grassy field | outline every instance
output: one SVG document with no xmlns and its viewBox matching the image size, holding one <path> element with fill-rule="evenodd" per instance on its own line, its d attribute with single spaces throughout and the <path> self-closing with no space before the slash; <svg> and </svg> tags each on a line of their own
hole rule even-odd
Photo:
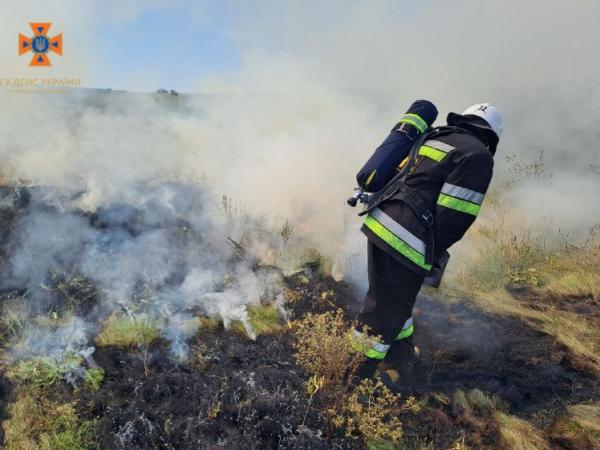
<svg viewBox="0 0 600 450">
<path fill-rule="evenodd" d="M 481 449 L 600 449 L 600 236 L 595 228 L 577 237 L 519 226 L 519 217 L 500 195 L 490 194 L 483 213 L 465 240 L 453 252 L 447 276 L 440 290 L 424 290 L 417 304 L 415 341 L 422 354 L 416 380 L 405 380 L 406 390 L 395 394 L 376 380 L 352 387 L 352 374 L 362 360 L 347 338 L 357 305 L 350 286 L 332 279 L 314 258 L 291 275 L 279 277 L 284 296 L 262 300 L 246 307 L 244 320 L 232 320 L 226 328 L 221 318 L 190 309 L 194 331 L 187 341 L 188 359 L 174 358 L 167 340 L 164 317 L 120 311 L 92 320 L 94 308 L 102 299 L 93 283 L 77 275 L 56 273 L 46 286 L 60 302 L 51 309 L 27 316 L 21 307 L 29 292 L 16 290 L 3 292 L 0 318 L 2 439 L 5 448 L 13 450 L 49 449 L 310 448 L 438 450 Z M 22 339 L 33 326 L 51 333 L 80 316 L 90 317 L 90 344 L 95 347 L 92 360 L 81 353 L 42 357 L 22 357 Z M 277 270 L 254 261 L 253 270 Z M 288 247 L 290 225 L 281 233 Z"/>
</svg>

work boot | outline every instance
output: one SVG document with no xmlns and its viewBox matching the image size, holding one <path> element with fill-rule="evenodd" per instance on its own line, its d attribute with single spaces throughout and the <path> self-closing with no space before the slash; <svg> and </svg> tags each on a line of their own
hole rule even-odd
<svg viewBox="0 0 600 450">
<path fill-rule="evenodd" d="M 387 353 L 383 363 L 384 368 L 392 368 L 400 371 L 409 364 L 413 364 L 419 362 L 419 350 L 413 345 L 413 341 L 411 337 L 401 340 L 395 341 L 391 346 Z"/>
<path fill-rule="evenodd" d="M 392 391 L 398 393 L 409 393 L 418 384 L 421 366 L 417 348 L 413 344 L 411 338 L 394 342 L 387 355 L 380 369 L 380 377 L 383 383 Z"/>
<path fill-rule="evenodd" d="M 375 374 L 377 367 L 380 362 L 379 360 L 368 358 L 357 370 L 352 379 L 350 385 L 354 387 L 358 386 L 362 381 L 368 378 L 372 378 Z"/>
<path fill-rule="evenodd" d="M 407 388 L 403 382 L 403 379 L 397 369 L 388 368 L 378 372 L 378 375 L 383 384 L 390 390 L 394 393 L 406 394 Z"/>
</svg>

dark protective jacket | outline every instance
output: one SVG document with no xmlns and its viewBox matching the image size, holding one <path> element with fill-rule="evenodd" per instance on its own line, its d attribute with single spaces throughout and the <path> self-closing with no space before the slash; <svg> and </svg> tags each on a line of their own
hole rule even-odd
<svg viewBox="0 0 600 450">
<path fill-rule="evenodd" d="M 483 142 L 465 128 L 457 127 L 438 127 L 428 132 L 412 151 L 412 158 L 408 163 L 406 175 L 389 183 L 369 206 L 368 211 L 362 230 L 373 243 L 391 255 L 407 267 L 419 274 L 427 276 L 435 264 L 452 244 L 460 240 L 477 216 L 492 177 L 493 165 L 493 155 Z"/>
</svg>

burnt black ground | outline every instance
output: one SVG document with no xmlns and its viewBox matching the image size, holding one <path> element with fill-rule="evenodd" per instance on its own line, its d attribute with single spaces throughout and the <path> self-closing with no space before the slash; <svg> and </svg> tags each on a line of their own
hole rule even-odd
<svg viewBox="0 0 600 450">
<path fill-rule="evenodd" d="M 321 406 L 317 397 L 309 409 L 305 385 L 307 377 L 294 363 L 291 331 L 285 330 L 273 335 L 260 337 L 255 341 L 223 328 L 196 336 L 189 344 L 192 357 L 186 363 L 173 360 L 165 343 L 160 342 L 146 352 L 142 349 L 98 348 L 94 357 L 107 374 L 99 392 L 74 391 L 67 386 L 55 386 L 51 395 L 67 400 L 77 399 L 79 412 L 83 418 L 96 420 L 102 449 L 259 449 L 292 448 L 298 449 L 363 448 L 362 441 L 327 435 Z M 463 302 L 448 302 L 423 296 L 418 300 L 415 318 L 415 344 L 422 350 L 421 366 L 407 388 L 421 400 L 442 393 L 450 400 L 457 390 L 479 389 L 489 395 L 496 395 L 506 403 L 508 412 L 528 420 L 543 430 L 570 404 L 599 399 L 597 374 L 590 362 L 574 354 L 530 323 L 517 318 L 487 314 Z M 495 424 L 490 418 L 468 416 L 453 408 L 451 403 L 430 402 L 419 415 L 406 414 L 403 418 L 406 433 L 433 441 L 437 448 L 448 448 L 463 434 L 471 448 L 495 448 L 498 436 Z M 285 280 L 294 296 L 288 304 L 290 319 L 298 319 L 308 312 L 320 313 L 342 307 L 349 321 L 354 318 L 358 306 L 351 288 L 321 275 L 317 264 L 310 264 L 300 274 Z M 540 309 L 555 308 L 583 314 L 590 323 L 600 323 L 600 311 L 593 300 L 586 296 L 580 298 L 542 297 L 526 290 L 515 290 L 516 297 L 528 306 Z M 3 253 L 8 230 L 26 199 L 18 190 L 0 191 L 0 221 L 3 226 L 0 243 Z M 69 292 L 67 297 L 87 298 L 75 309 L 82 314 L 89 312 L 98 300 L 91 287 L 84 284 L 86 293 Z M 0 373 L 0 415 L 4 415 L 13 388 Z M 6 291 L 0 298 L 3 302 L 11 293 Z M 5 338 L 5 330 L 0 329 L 0 337 Z"/>
<path fill-rule="evenodd" d="M 235 332 L 220 328 L 215 331 L 201 333 L 190 342 L 191 358 L 186 364 L 173 361 L 166 344 L 156 346 L 148 352 L 146 371 L 144 367 L 144 352 L 138 349 L 126 351 L 114 348 L 99 348 L 95 354 L 96 362 L 107 371 L 104 383 L 98 393 L 84 391 L 79 400 L 79 410 L 84 417 L 98 419 L 101 449 L 268 449 L 283 448 L 306 449 L 363 449 L 362 441 L 349 439 L 339 435 L 325 436 L 326 425 L 317 400 L 309 409 L 305 383 L 307 376 L 293 362 L 293 335 L 288 331 L 260 337 L 253 341 Z M 306 270 L 311 285 L 305 285 L 303 299 L 295 305 L 304 309 L 309 302 L 303 301 L 335 286 L 333 279 L 317 279 L 317 273 Z M 334 306 L 341 298 L 337 294 L 331 298 Z"/>
<path fill-rule="evenodd" d="M 99 433 L 103 449 L 198 449 L 221 448 L 252 449 L 289 448 L 331 448 L 329 443 L 318 432 L 325 427 L 315 409 L 309 410 L 305 424 L 305 431 L 298 439 L 298 430 L 302 423 L 307 405 L 302 376 L 289 359 L 282 358 L 283 351 L 289 353 L 289 337 L 259 337 L 255 343 L 226 330 L 202 339 L 201 345 L 206 353 L 207 366 L 200 369 L 172 361 L 166 349 L 154 348 L 149 355 L 148 376 L 144 370 L 143 355 L 109 348 L 98 351 L 96 360 L 106 370 L 108 375 L 99 393 L 83 395 L 80 402 L 82 412 L 87 411 L 88 417 L 99 417 Z M 335 448 L 357 448 L 352 441 L 334 441 Z"/>
<path fill-rule="evenodd" d="M 178 363 L 172 360 L 165 345 L 156 346 L 148 353 L 148 376 L 144 369 L 144 358 L 142 350 L 124 351 L 112 348 L 98 349 L 95 360 L 107 371 L 106 381 L 98 393 L 85 392 L 80 399 L 80 411 L 85 417 L 98 419 L 102 449 L 178 449 L 231 448 L 235 449 L 314 448 L 362 448 L 362 442 L 324 434 L 325 424 L 317 401 L 308 410 L 304 383 L 307 377 L 293 362 L 291 332 L 259 337 L 255 342 L 231 331 L 220 329 L 215 332 L 198 335 L 191 344 L 192 351 L 202 356 L 193 363 Z M 498 395 L 506 404 L 509 412 L 531 421 L 543 430 L 566 405 L 597 398 L 598 378 L 594 372 L 553 339 L 521 320 L 490 315 L 460 303 L 447 303 L 422 296 L 418 301 L 415 342 L 422 350 L 422 363 L 417 380 L 410 387 L 418 399 L 443 392 L 450 400 L 457 390 L 479 389 L 489 395 Z M 418 415 L 407 414 L 404 418 L 406 434 L 415 434 L 433 441 L 441 448 L 449 446 L 464 433 L 467 437 L 466 442 L 480 448 L 494 448 L 498 431 L 491 419 L 466 417 L 448 404 L 428 407 Z M 349 288 L 332 280 L 309 273 L 309 283 L 287 280 L 302 295 L 293 306 L 290 314 L 298 318 L 307 312 L 321 312 L 345 305 Z M 336 293 L 325 302 L 320 293 L 332 290 Z M 355 307 L 353 303 L 346 308 L 351 316 Z"/>
<path fill-rule="evenodd" d="M 415 343 L 422 349 L 423 371 L 426 376 L 421 384 L 421 390 L 450 393 L 457 389 L 479 389 L 485 392 L 498 395 L 509 405 L 511 414 L 530 417 L 560 401 L 577 402 L 600 397 L 597 391 L 599 380 L 590 363 L 583 358 L 574 356 L 565 346 L 556 342 L 554 338 L 536 329 L 530 324 L 516 318 L 498 316 L 485 313 L 460 303 L 446 304 L 441 300 L 424 298 L 419 299 L 417 313 Z"/>
</svg>

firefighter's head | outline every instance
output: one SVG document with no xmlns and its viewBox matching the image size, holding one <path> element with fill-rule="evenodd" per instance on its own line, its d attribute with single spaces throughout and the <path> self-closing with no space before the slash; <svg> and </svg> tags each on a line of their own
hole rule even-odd
<svg viewBox="0 0 600 450">
<path fill-rule="evenodd" d="M 495 106 L 489 103 L 476 104 L 468 108 L 461 114 L 449 113 L 447 121 L 449 125 L 459 126 L 467 129 L 475 134 L 490 150 L 494 155 L 503 129 L 503 120 L 502 116 Z"/>
</svg>

